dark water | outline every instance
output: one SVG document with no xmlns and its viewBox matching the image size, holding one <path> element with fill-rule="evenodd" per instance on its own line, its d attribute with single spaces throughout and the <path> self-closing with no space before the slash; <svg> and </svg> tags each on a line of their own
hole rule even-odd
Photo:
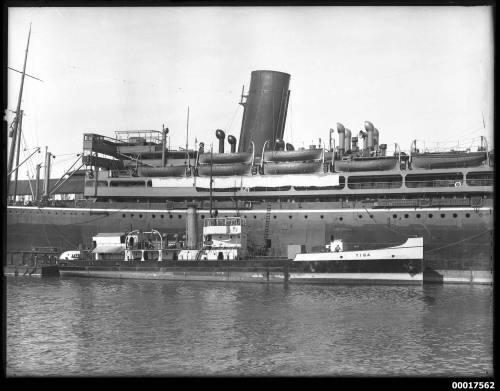
<svg viewBox="0 0 500 391">
<path fill-rule="evenodd" d="M 389 375 L 416 376 L 451 375 L 484 376 L 493 374 L 493 289 L 489 286 L 445 286 L 405 287 L 375 286 L 291 286 L 257 284 L 64 278 L 44 279 L 24 277 L 7 277 L 7 376 L 44 375 L 64 376 L 139 375 Z"/>
</svg>

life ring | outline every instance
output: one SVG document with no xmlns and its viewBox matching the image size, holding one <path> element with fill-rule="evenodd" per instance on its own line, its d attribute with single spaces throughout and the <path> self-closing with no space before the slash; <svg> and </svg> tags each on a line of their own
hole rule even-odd
<svg viewBox="0 0 500 391">
<path fill-rule="evenodd" d="M 456 181 L 454 185 L 456 186 L 454 187 L 459 187 L 463 184 L 459 181 L 458 181 L 457 182 Z"/>
</svg>

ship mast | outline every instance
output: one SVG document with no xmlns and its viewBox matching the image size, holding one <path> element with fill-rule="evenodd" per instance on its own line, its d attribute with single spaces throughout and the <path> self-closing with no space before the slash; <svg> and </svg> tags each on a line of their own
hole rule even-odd
<svg viewBox="0 0 500 391">
<path fill-rule="evenodd" d="M 13 123 L 13 128 L 11 136 L 12 138 L 10 149 L 10 153 L 8 163 L 7 188 L 8 190 L 10 186 L 11 173 L 14 157 L 15 152 L 15 148 L 18 135 L 18 128 L 20 120 L 21 112 L 21 103 L 24 83 L 27 59 L 31 32 L 31 23 L 30 25 L 29 32 L 26 46 L 24 62 L 19 92 L 17 106 Z"/>
<path fill-rule="evenodd" d="M 212 142 L 211 148 L 210 167 L 210 217 L 213 217 L 212 213 L 213 205 L 212 182 L 213 184 L 213 144 Z"/>
</svg>

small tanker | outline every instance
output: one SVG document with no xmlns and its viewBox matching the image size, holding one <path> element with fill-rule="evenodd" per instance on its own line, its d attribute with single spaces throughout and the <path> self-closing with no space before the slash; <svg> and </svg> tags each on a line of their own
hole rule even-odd
<svg viewBox="0 0 500 391">
<path fill-rule="evenodd" d="M 122 235 L 115 235 L 116 242 L 109 248 L 109 254 L 103 254 L 103 249 L 93 249 L 94 257 L 88 260 L 77 259 L 64 261 L 60 266 L 60 272 L 63 277 L 101 277 L 133 279 L 192 280 L 234 282 L 260 282 L 346 284 L 356 283 L 381 284 L 421 284 L 423 280 L 423 238 L 411 238 L 399 246 L 358 251 L 343 251 L 342 240 L 338 239 L 325 246 L 325 252 L 304 253 L 302 245 L 289 246 L 288 258 L 250 257 L 247 245 L 247 220 L 241 217 L 207 218 L 203 220 L 202 245 L 197 247 L 197 222 L 196 210 L 191 207 L 187 224 L 187 245 L 173 248 L 167 246 L 160 232 L 154 230 L 147 232 L 136 230 L 129 233 L 124 239 Z"/>
</svg>

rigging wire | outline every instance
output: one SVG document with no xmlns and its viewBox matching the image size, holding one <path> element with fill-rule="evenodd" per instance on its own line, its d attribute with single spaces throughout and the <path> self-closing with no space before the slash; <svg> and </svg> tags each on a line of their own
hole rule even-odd
<svg viewBox="0 0 500 391">
<path fill-rule="evenodd" d="M 234 112 L 231 120 L 228 127 L 227 125 L 226 128 L 228 132 L 231 130 L 234 121 L 239 110 L 240 104 L 238 104 Z"/>
</svg>

